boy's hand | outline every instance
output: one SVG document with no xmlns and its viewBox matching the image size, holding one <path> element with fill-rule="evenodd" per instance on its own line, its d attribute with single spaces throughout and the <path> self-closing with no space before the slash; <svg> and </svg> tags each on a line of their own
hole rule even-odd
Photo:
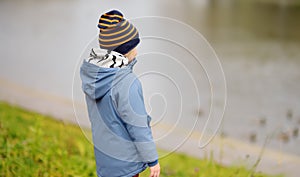
<svg viewBox="0 0 300 177">
<path fill-rule="evenodd" d="M 148 177 L 159 177 L 160 175 L 160 166 L 158 162 L 155 166 L 149 167 L 150 169 L 150 176 Z"/>
</svg>

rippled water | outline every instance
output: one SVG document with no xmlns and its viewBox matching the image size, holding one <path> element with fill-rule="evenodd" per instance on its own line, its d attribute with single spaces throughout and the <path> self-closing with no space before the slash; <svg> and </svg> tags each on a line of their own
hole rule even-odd
<svg viewBox="0 0 300 177">
<path fill-rule="evenodd" d="M 255 3 L 232 1 L 219 2 L 215 1 L 178 0 L 158 1 L 136 1 L 127 2 L 97 1 L 87 3 L 83 1 L 0 1 L 0 77 L 26 86 L 52 94 L 71 99 L 73 72 L 78 69 L 76 65 L 82 51 L 90 40 L 95 38 L 98 32 L 96 27 L 98 18 L 101 13 L 112 7 L 116 7 L 124 12 L 127 18 L 134 18 L 144 16 L 161 16 L 173 18 L 188 24 L 205 36 L 217 53 L 222 64 L 226 78 L 228 98 L 226 111 L 221 131 L 224 135 L 237 138 L 248 142 L 259 143 L 263 142 L 267 135 L 271 136 L 270 147 L 300 155 L 299 147 L 300 141 L 297 131 L 300 127 L 300 54 L 299 50 L 300 46 L 300 8 L 296 5 L 257 2 Z M 191 63 L 188 57 L 181 56 L 179 60 L 183 63 L 198 81 L 201 104 L 199 108 L 194 98 L 193 91 L 187 87 L 183 87 L 183 91 L 187 94 L 182 103 L 187 105 L 183 112 L 184 120 L 181 127 L 190 127 L 189 117 L 195 118 L 200 111 L 199 125 L 196 130 L 202 129 L 209 112 L 210 87 L 206 79 L 204 71 Z M 174 87 L 161 77 L 156 78 L 145 75 L 142 79 L 144 85 L 147 107 L 156 121 L 163 117 L 165 121 L 172 121 L 172 117 L 178 116 L 177 109 L 164 116 L 164 107 L 167 101 L 176 103 L 181 101 Z M 136 70 L 137 74 L 155 69 L 159 71 L 166 71 L 162 74 L 172 74 L 178 84 L 189 85 L 179 66 L 169 57 L 153 53 L 140 56 Z M 167 46 L 144 39 L 144 43 L 140 47 L 141 53 L 151 50 L 158 50 L 158 45 L 168 53 L 178 56 L 185 53 L 177 54 L 173 47 Z M 155 27 L 136 21 L 142 35 L 147 29 L 169 32 L 158 23 Z M 216 97 L 216 109 L 220 111 L 222 107 L 222 97 Z M 215 88 L 217 92 L 222 90 L 222 85 L 217 84 Z M 81 94 L 78 84 L 74 94 Z M 169 108 L 176 108 L 176 104 L 168 103 Z M 158 94 L 153 94 L 153 88 L 157 88 Z M 170 62 L 172 67 L 159 68 L 159 66 L 170 66 Z M 150 48 L 151 44 L 155 44 L 156 48 Z M 183 33 L 177 37 L 184 37 Z"/>
</svg>

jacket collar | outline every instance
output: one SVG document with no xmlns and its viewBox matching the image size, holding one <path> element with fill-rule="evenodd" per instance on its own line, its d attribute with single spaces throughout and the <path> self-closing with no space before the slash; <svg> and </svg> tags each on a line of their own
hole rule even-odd
<svg viewBox="0 0 300 177">
<path fill-rule="evenodd" d="M 137 63 L 137 59 L 135 57 L 127 66 L 126 68 L 130 68 L 132 70 L 134 65 Z"/>
</svg>

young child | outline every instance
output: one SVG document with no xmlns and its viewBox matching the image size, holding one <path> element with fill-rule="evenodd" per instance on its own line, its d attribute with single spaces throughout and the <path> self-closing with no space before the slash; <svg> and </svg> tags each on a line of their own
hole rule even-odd
<svg viewBox="0 0 300 177">
<path fill-rule="evenodd" d="M 138 30 L 123 17 L 122 13 L 116 10 L 112 10 L 100 16 L 98 27 L 100 28 L 99 37 L 100 48 L 92 48 L 89 58 L 83 61 L 80 72 L 82 83 L 82 88 L 85 94 L 89 117 L 91 123 L 94 149 L 98 177 L 131 177 L 136 176 L 150 166 L 150 177 L 159 177 L 160 173 L 160 168 L 156 148 L 153 139 L 150 124 L 151 117 L 147 113 L 145 109 L 141 83 L 132 71 L 133 67 L 137 61 L 135 58 L 137 54 L 136 46 L 140 43 Z"/>
</svg>

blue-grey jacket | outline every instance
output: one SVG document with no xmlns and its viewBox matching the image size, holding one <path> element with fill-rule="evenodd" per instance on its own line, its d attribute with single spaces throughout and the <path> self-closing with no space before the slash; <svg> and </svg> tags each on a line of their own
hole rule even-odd
<svg viewBox="0 0 300 177">
<path fill-rule="evenodd" d="M 119 68 L 104 68 L 88 62 L 84 60 L 80 69 L 80 74 L 82 81 L 82 88 L 84 92 L 91 124 L 94 148 L 98 177 L 131 177 L 143 171 L 149 166 L 156 165 L 158 157 L 155 145 L 153 139 L 150 124 L 151 117 L 147 113 L 145 109 L 141 84 L 137 77 L 132 71 L 134 65 L 137 61 L 135 59 L 125 67 Z"/>
</svg>

